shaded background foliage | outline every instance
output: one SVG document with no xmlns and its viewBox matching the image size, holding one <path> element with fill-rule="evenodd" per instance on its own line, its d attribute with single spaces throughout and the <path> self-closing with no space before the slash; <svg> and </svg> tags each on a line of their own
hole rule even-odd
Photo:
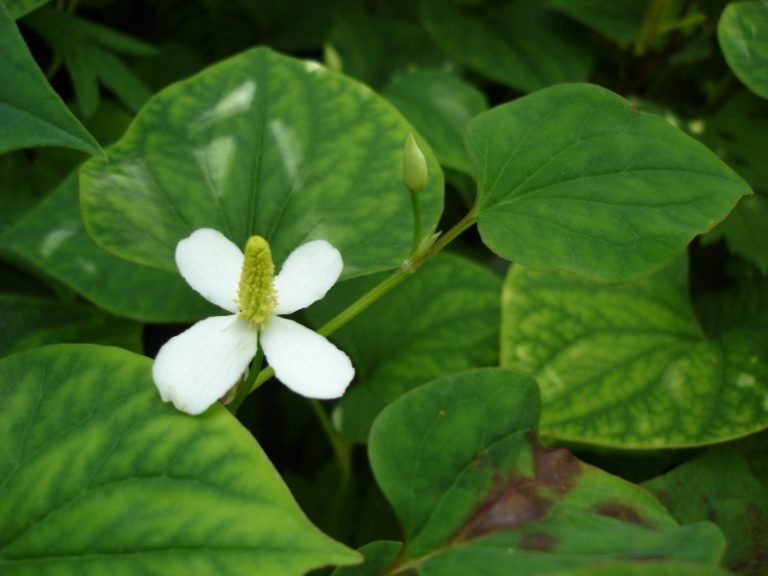
<svg viewBox="0 0 768 576">
<path fill-rule="evenodd" d="M 319 60 L 370 86 L 391 102 L 429 143 L 446 174 L 445 209 L 437 229 L 446 230 L 470 207 L 475 194 L 474 167 L 463 140 L 466 122 L 485 110 L 554 84 L 590 81 L 630 99 L 638 109 L 655 113 L 710 148 L 749 184 L 755 194 L 744 198 L 722 224 L 690 245 L 687 265 L 676 285 L 687 315 L 706 332 L 701 341 L 725 341 L 729 334 L 764 334 L 768 262 L 768 173 L 765 161 L 768 128 L 764 60 L 742 62 L 732 48 L 729 28 L 762 18 L 763 34 L 768 27 L 764 2 L 727 5 L 723 0 L 648 2 L 574 2 L 555 0 L 310 1 L 206 0 L 156 2 L 85 0 L 78 2 L 6 1 L 39 67 L 79 121 L 102 147 L 118 139 L 141 107 L 157 90 L 258 44 L 298 57 Z M 552 343 L 537 332 L 515 332 L 546 298 L 547 287 L 569 292 L 556 302 L 576 301 L 584 280 L 568 278 L 555 286 L 552 275 L 514 266 L 505 281 L 507 262 L 488 250 L 473 229 L 451 247 L 458 253 L 436 261 L 338 335 L 368 383 L 383 382 L 369 398 L 361 386 L 333 408 L 337 423 L 347 409 L 354 415 L 338 423 L 350 442 L 364 442 L 374 416 L 409 388 L 449 373 L 445 362 L 435 361 L 424 338 L 425 352 L 388 348 L 392 362 L 381 369 L 375 362 L 376 337 L 430 333 L 456 369 L 498 365 L 494 339 L 502 337 L 501 366 L 532 371 L 535 358 L 514 356 L 529 341 L 544 349 Z M 110 343 L 137 350 L 139 330 L 143 330 L 143 352 L 149 356 L 183 325 L 164 323 L 191 321 L 205 312 L 204 304 L 170 311 L 165 319 L 141 310 L 142 302 L 125 302 L 126 283 L 94 285 L 60 259 L 46 262 L 33 249 L 46 235 L 34 225 L 56 217 L 72 220 L 65 233 L 72 255 L 115 271 L 117 277 L 133 278 L 134 270 L 94 244 L 80 222 L 74 181 L 66 177 L 84 160 L 82 153 L 58 148 L 34 148 L 0 155 L 0 248 L 2 272 L 0 315 L 4 336 L 41 322 L 47 329 L 0 341 L 0 355 L 48 343 L 69 342 Z M 754 432 L 749 426 L 689 443 L 678 439 L 662 448 L 647 442 L 639 453 L 617 453 L 615 438 L 590 435 L 591 422 L 560 428 L 544 406 L 544 438 L 569 446 L 580 459 L 651 490 L 680 524 L 714 520 L 729 538 L 724 565 L 737 573 L 758 575 L 768 570 L 765 531 L 768 520 L 764 433 L 714 449 L 697 445 Z M 265 386 L 247 399 L 237 416 L 259 441 L 305 511 L 322 530 L 354 548 L 378 540 L 402 540 L 394 511 L 376 483 L 363 445 L 351 447 L 351 476 L 344 480 L 309 404 L 278 386 Z M 430 292 L 451 289 L 448 300 L 474 304 L 469 320 L 453 310 L 457 330 L 474 320 L 482 327 L 468 331 L 466 343 L 430 327 L 402 326 L 412 310 L 431 300 Z M 342 285 L 306 315 L 317 326 L 372 281 L 363 277 Z M 529 300 L 504 309 L 512 328 L 499 334 L 493 292 L 538 281 L 540 290 L 525 293 Z M 151 302 L 153 290 L 167 290 L 170 274 L 155 268 L 141 295 Z M 738 392 L 749 387 L 749 370 L 738 368 L 730 385 Z M 368 341 L 354 331 L 370 321 L 386 325 Z M 540 380 L 546 401 L 554 380 L 544 367 Z M 754 336 L 748 341 L 765 356 L 765 338 Z M 637 303 L 630 286 L 627 307 Z M 464 279 L 481 276 L 481 287 Z M 735 404 L 732 421 L 743 416 Z M 732 473 L 740 488 L 727 484 Z M 94 150 L 94 141 L 79 147 Z"/>
</svg>

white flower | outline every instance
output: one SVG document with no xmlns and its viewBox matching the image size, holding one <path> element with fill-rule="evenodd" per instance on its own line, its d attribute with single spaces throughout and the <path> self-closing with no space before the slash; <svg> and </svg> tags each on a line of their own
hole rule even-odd
<svg viewBox="0 0 768 576">
<path fill-rule="evenodd" d="M 341 396 L 354 376 L 354 369 L 347 355 L 322 336 L 296 322 L 280 317 L 306 307 L 323 297 L 340 276 L 343 264 L 340 252 L 325 240 L 311 241 L 297 248 L 288 256 L 279 274 L 275 276 L 269 246 L 264 239 L 254 235 L 248 242 L 244 254 L 238 247 L 215 229 L 199 229 L 178 244 L 175 255 L 178 269 L 190 286 L 211 302 L 233 314 L 206 318 L 167 342 L 158 352 L 153 368 L 154 381 L 163 400 L 172 402 L 179 410 L 192 414 L 200 414 L 227 393 L 244 373 L 257 352 L 260 340 L 266 358 L 278 379 L 292 390 L 307 397 L 325 399 Z"/>
</svg>

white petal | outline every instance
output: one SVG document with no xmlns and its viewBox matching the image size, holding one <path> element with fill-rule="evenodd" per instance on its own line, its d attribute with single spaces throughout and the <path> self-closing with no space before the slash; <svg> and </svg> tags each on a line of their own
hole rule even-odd
<svg viewBox="0 0 768 576">
<path fill-rule="evenodd" d="M 324 399 L 340 397 L 354 377 L 354 369 L 348 356 L 324 337 L 309 329 L 291 320 L 272 316 L 261 335 L 261 345 L 269 364 L 274 368 L 277 379 L 294 391 L 306 397 Z"/>
<path fill-rule="evenodd" d="M 343 268 L 343 262 L 340 252 L 325 240 L 315 240 L 302 245 L 293 251 L 285 261 L 279 274 L 275 277 L 274 284 L 277 291 L 278 303 L 273 313 L 280 315 L 289 314 L 306 307 L 323 297 L 339 278 Z"/>
<path fill-rule="evenodd" d="M 195 231 L 188 237 L 178 243 L 175 254 L 177 266 L 181 274 L 193 289 L 209 301 L 230 312 L 237 312 L 238 308 L 236 303 L 239 281 L 243 265 L 244 256 L 241 250 L 221 233 L 213 229 L 203 228 Z"/>
<path fill-rule="evenodd" d="M 172 402 L 179 410 L 191 414 L 201 413 L 223 396 L 232 388 L 243 374 L 257 352 L 257 331 L 245 321 L 233 316 L 208 317 L 181 334 L 169 340 L 159 351 L 153 366 L 153 378 L 163 400 Z"/>
</svg>

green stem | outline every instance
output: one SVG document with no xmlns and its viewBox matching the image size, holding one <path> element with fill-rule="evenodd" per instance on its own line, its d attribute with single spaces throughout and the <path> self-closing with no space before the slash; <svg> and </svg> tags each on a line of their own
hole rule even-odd
<svg viewBox="0 0 768 576">
<path fill-rule="evenodd" d="M 273 376 L 274 376 L 274 370 L 271 366 L 267 366 L 260 371 L 256 377 L 248 393 L 249 394 L 258 388 Z"/>
<path fill-rule="evenodd" d="M 321 403 L 315 399 L 310 399 L 310 404 L 317 417 L 320 424 L 330 443 L 337 460 L 341 473 L 341 484 L 339 487 L 339 495 L 343 494 L 347 487 L 351 476 L 351 444 L 339 435 L 330 420 L 326 411 Z"/>
<path fill-rule="evenodd" d="M 410 276 L 426 261 L 444 248 L 464 231 L 475 223 L 476 217 L 473 209 L 448 231 L 437 239 L 434 243 L 421 246 L 420 240 L 410 256 L 396 272 L 382 281 L 319 329 L 318 333 L 324 336 L 332 334 Z M 351 474 L 350 455 L 351 445 L 337 433 L 320 402 L 310 398 L 310 403 L 332 447 L 340 468 L 342 480 L 339 488 L 338 503 L 347 489 Z M 267 366 L 253 377 L 250 373 L 247 381 L 229 407 L 235 413 L 246 396 L 258 388 L 274 375 L 274 368 Z M 415 254 L 421 248 L 421 252 Z"/>
<path fill-rule="evenodd" d="M 643 24 L 641 30 L 635 43 L 634 55 L 642 56 L 654 42 L 664 24 L 664 20 L 669 8 L 670 0 L 651 0 L 646 12 Z"/>
<path fill-rule="evenodd" d="M 458 223 L 431 245 L 427 247 L 419 254 L 405 261 L 400 269 L 382 281 L 319 329 L 318 333 L 325 336 L 332 334 L 367 308 L 392 289 L 409 277 L 427 260 L 439 252 L 460 234 L 474 223 L 475 219 L 474 215 L 471 211 Z"/>
<path fill-rule="evenodd" d="M 389 291 L 401 283 L 412 274 L 427 260 L 439 252 L 463 232 L 474 224 L 476 219 L 473 209 L 444 234 L 439 237 L 434 243 L 424 248 L 421 253 L 405 261 L 401 268 L 375 286 L 369 291 L 321 327 L 317 332 L 325 337 L 332 334 L 367 308 Z M 269 366 L 261 370 L 253 380 L 252 386 L 244 386 L 249 394 L 257 389 L 274 375 L 274 369 Z"/>
<path fill-rule="evenodd" d="M 421 219 L 418 192 L 409 191 L 412 206 L 413 220 L 413 234 L 412 249 L 410 255 L 411 259 L 416 255 L 420 247 L 421 239 Z"/>
<path fill-rule="evenodd" d="M 257 368 L 260 367 L 263 361 L 263 354 L 262 350 L 258 350 L 256 356 L 251 364 L 251 369 L 245 382 L 238 390 L 234 399 L 227 406 L 228 410 L 234 414 L 238 411 L 247 396 L 254 386 L 254 382 L 264 370 L 258 371 Z"/>
</svg>

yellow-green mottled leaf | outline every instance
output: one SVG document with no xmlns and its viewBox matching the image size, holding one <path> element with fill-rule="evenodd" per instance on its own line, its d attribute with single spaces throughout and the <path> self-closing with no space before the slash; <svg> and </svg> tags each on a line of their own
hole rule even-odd
<svg viewBox="0 0 768 576">
<path fill-rule="evenodd" d="M 222 407 L 216 406 L 200 417 L 186 416 L 160 401 L 151 379 L 151 360 L 119 349 L 80 345 L 59 345 L 21 353 L 0 361 L 0 571 L 5 576 L 56 576 L 160 574 L 261 574 L 273 576 L 299 576 L 319 566 L 355 563 L 357 554 L 322 534 L 309 523 L 254 438 Z"/>
<path fill-rule="evenodd" d="M 752 433 L 768 427 L 768 331 L 763 327 L 731 327 L 711 339 L 700 328 L 689 301 L 687 268 L 681 259 L 653 276 L 629 284 L 617 286 L 598 285 L 566 273 L 538 271 L 513 265 L 505 283 L 502 305 L 501 365 L 522 370 L 536 377 L 542 393 L 541 432 L 546 436 L 575 442 L 629 449 L 693 446 L 724 441 Z"/>
<path fill-rule="evenodd" d="M 256 233 L 268 239 L 278 265 L 297 246 L 311 239 L 326 239 L 340 250 L 344 259 L 344 278 L 398 266 L 408 254 L 412 240 L 412 216 L 409 195 L 402 178 L 402 153 L 404 140 L 412 128 L 392 106 L 363 85 L 314 63 L 281 56 L 265 48 L 257 48 L 222 62 L 155 95 L 140 112 L 123 138 L 109 150 L 110 161 L 87 162 L 81 170 L 81 203 L 86 227 L 98 243 L 128 260 L 175 271 L 173 255 L 177 242 L 199 227 L 216 228 L 242 248 L 247 238 Z M 429 166 L 429 182 L 419 194 L 424 237 L 434 229 L 442 209 L 443 180 L 440 167 L 426 144 L 422 143 Z"/>
</svg>

